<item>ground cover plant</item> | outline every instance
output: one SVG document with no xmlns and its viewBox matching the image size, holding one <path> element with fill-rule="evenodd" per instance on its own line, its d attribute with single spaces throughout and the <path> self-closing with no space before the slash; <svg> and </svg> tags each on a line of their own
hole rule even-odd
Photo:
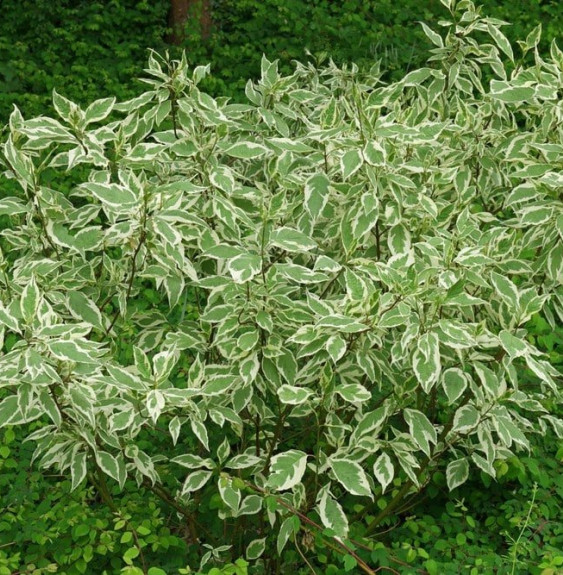
<svg viewBox="0 0 563 575">
<path fill-rule="evenodd" d="M 364 73 L 353 67 L 297 65 L 294 74 L 282 77 L 275 63 L 263 58 L 261 80 L 246 84 L 246 105 L 213 98 L 198 88 L 209 69 L 152 54 L 147 70 L 148 91 L 124 103 L 108 97 L 82 108 L 55 91 L 53 101 L 58 117 L 25 118 L 15 108 L 1 155 L 6 175 L 21 191 L 1 200 L 1 288 L 0 425 L 19 428 L 35 446 L 34 463 L 68 476 L 73 490 L 91 486 L 110 511 L 121 514 L 117 492 L 144 489 L 178 515 L 192 567 L 234 573 L 272 573 L 303 569 L 373 573 L 394 568 L 376 536 L 426 493 L 508 474 L 545 433 L 562 438 L 557 344 L 539 333 L 543 324 L 555 332 L 563 317 L 563 207 L 560 194 L 562 52 L 553 43 L 549 58 L 538 54 L 539 28 L 519 44 L 520 53 L 534 57 L 531 67 L 515 56 L 498 20 L 482 17 L 471 2 L 442 1 L 451 14 L 441 33 L 422 27 L 434 47 L 429 65 L 385 86 L 378 65 Z M 124 572 L 159 574 L 160 565 L 147 565 L 136 520 L 122 516 Z M 524 571 L 557 568 L 556 531 L 544 556 Z M 516 533 L 513 555 L 494 568 L 520 569 L 523 544 Z M 403 563 L 422 558 L 421 569 L 438 571 L 413 545 L 415 556 L 405 547 Z M 484 72 L 496 76 L 488 85 L 480 81 Z"/>
</svg>

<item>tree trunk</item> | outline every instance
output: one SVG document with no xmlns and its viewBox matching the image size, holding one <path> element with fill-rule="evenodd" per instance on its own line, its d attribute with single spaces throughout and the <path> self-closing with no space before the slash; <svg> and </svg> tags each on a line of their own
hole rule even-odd
<svg viewBox="0 0 563 575">
<path fill-rule="evenodd" d="M 190 5 L 193 0 L 171 0 L 168 24 L 169 24 L 170 32 L 167 41 L 172 44 L 177 45 L 181 45 L 185 39 L 185 27 L 188 17 Z"/>
<path fill-rule="evenodd" d="M 211 6 L 211 0 L 200 0 L 199 4 L 201 5 L 200 24 L 201 36 L 203 40 L 208 40 L 210 36 L 211 32 L 212 23 Z"/>
<path fill-rule="evenodd" d="M 186 25 L 189 18 L 193 18 L 197 23 L 200 36 L 203 40 L 207 40 L 210 36 L 212 23 L 211 10 L 211 0 L 171 0 L 169 15 L 169 23 L 170 33 L 167 38 L 167 42 L 175 45 L 179 45 L 183 44 L 186 38 Z"/>
</svg>

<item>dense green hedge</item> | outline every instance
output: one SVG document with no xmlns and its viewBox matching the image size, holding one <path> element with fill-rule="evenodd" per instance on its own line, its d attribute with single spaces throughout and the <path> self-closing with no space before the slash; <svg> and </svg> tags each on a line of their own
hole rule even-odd
<svg viewBox="0 0 563 575">
<path fill-rule="evenodd" d="M 214 29 L 209 42 L 201 41 L 197 26 L 189 25 L 186 46 L 191 64 L 211 63 L 213 76 L 205 87 L 216 95 L 241 96 L 247 78 L 259 76 L 261 54 L 265 53 L 269 59 L 280 59 L 283 72 L 289 72 L 292 59 L 305 60 L 307 50 L 318 57 L 324 51 L 338 62 L 353 61 L 365 67 L 380 58 L 390 77 L 396 79 L 403 71 L 419 67 L 427 57 L 427 50 L 432 47 L 420 29 L 419 21 L 436 22 L 448 13 L 438 0 L 405 0 L 398 2 L 390 0 L 214 0 L 213 5 Z M 0 24 L 0 123 L 4 124 L 14 102 L 28 115 L 44 113 L 50 106 L 51 92 L 54 87 L 74 101 L 83 102 L 110 95 L 125 99 L 135 93 L 134 79 L 139 76 L 146 60 L 146 48 L 178 50 L 165 44 L 169 0 L 3 0 Z M 529 0 L 525 6 L 505 0 L 482 0 L 485 14 L 512 22 L 504 31 L 511 41 L 524 37 L 538 23 L 542 23 L 544 31 L 541 47 L 545 48 L 563 27 L 563 15 L 556 0 Z"/>
<path fill-rule="evenodd" d="M 4 123 L 14 103 L 28 115 L 44 113 L 50 108 L 53 88 L 80 102 L 87 102 L 98 97 L 116 95 L 120 98 L 130 97 L 135 91 L 134 79 L 140 75 L 147 58 L 147 48 L 163 49 L 168 0 L 137 1 L 133 0 L 3 0 L 0 22 L 0 124 Z"/>
</svg>

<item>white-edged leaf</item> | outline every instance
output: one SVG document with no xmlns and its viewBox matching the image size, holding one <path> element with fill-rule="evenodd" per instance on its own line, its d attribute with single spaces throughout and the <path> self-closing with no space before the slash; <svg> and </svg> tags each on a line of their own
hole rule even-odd
<svg viewBox="0 0 563 575">
<path fill-rule="evenodd" d="M 268 148 L 258 143 L 247 141 L 242 141 L 227 147 L 223 152 L 230 156 L 241 159 L 254 159 L 262 156 L 268 152 Z"/>
<path fill-rule="evenodd" d="M 103 472 L 115 480 L 119 482 L 120 478 L 120 471 L 118 462 L 116 458 L 111 454 L 107 452 L 103 451 L 97 451 L 96 454 L 96 460 L 98 465 Z"/>
<path fill-rule="evenodd" d="M 183 485 L 182 490 L 182 494 L 198 491 L 200 489 L 206 484 L 213 475 L 213 471 L 203 470 L 198 470 L 189 474 L 186 478 Z"/>
<path fill-rule="evenodd" d="M 347 344 L 345 340 L 339 334 L 332 336 L 326 341 L 325 348 L 329 354 L 332 360 L 335 364 L 345 355 L 347 348 Z"/>
<path fill-rule="evenodd" d="M 70 291 L 67 296 L 67 303 L 70 311 L 74 317 L 91 325 L 100 330 L 105 330 L 105 325 L 100 310 L 93 300 L 92 300 L 80 291 Z"/>
<path fill-rule="evenodd" d="M 452 431 L 463 434 L 473 430 L 478 424 L 480 419 L 480 415 L 476 408 L 472 405 L 463 405 L 455 413 Z"/>
<path fill-rule="evenodd" d="M 123 208 L 127 209 L 133 206 L 137 203 L 137 199 L 134 193 L 130 190 L 122 186 L 113 183 L 111 184 L 105 184 L 90 182 L 82 185 L 82 187 L 92 194 L 93 196 L 104 204 L 110 207 L 118 210 Z"/>
<path fill-rule="evenodd" d="M 256 560 L 264 553 L 266 544 L 266 537 L 262 538 L 256 539 L 249 543 L 246 549 L 246 558 L 250 561 Z"/>
<path fill-rule="evenodd" d="M 495 272 L 491 272 L 490 278 L 496 292 L 512 311 L 518 310 L 518 305 L 519 299 L 518 290 L 513 282 L 505 277 Z"/>
<path fill-rule="evenodd" d="M 331 458 L 329 465 L 340 484 L 344 487 L 346 491 L 354 495 L 365 496 L 373 499 L 369 481 L 365 472 L 361 466 L 356 462 L 352 460 L 344 458 Z"/>
<path fill-rule="evenodd" d="M 431 455 L 431 443 L 436 444 L 437 440 L 437 435 L 436 430 L 432 424 L 423 413 L 417 410 L 409 409 L 405 409 L 403 413 L 405 420 L 409 427 L 410 435 L 429 458 Z"/>
<path fill-rule="evenodd" d="M 307 454 L 297 450 L 290 450 L 273 456 L 270 465 L 271 472 L 266 485 L 278 491 L 282 491 L 290 489 L 297 485 L 301 480 L 306 470 Z"/>
<path fill-rule="evenodd" d="M 414 374 L 425 392 L 428 393 L 439 378 L 441 370 L 441 361 L 439 347 L 439 339 L 437 334 L 433 332 L 427 332 L 418 338 L 417 342 L 417 346 L 413 355 L 412 363 Z"/>
<path fill-rule="evenodd" d="M 476 373 L 480 380 L 484 389 L 488 395 L 496 399 L 503 390 L 499 377 L 488 367 L 480 362 L 475 361 L 473 365 Z"/>
<path fill-rule="evenodd" d="M 338 385 L 335 389 L 335 393 L 339 395 L 346 401 L 352 403 L 360 403 L 369 401 L 371 399 L 372 395 L 364 386 L 358 383 L 352 383 L 348 384 L 342 384 Z"/>
<path fill-rule="evenodd" d="M 351 149 L 344 153 L 340 160 L 341 169 L 342 173 L 342 177 L 344 181 L 346 180 L 357 171 L 360 169 L 363 163 L 363 158 L 360 150 L 356 149 Z"/>
<path fill-rule="evenodd" d="M 491 96 L 496 99 L 506 103 L 522 103 L 534 97 L 535 93 L 535 89 L 530 86 L 515 86 L 503 81 L 495 80 L 491 80 Z"/>
<path fill-rule="evenodd" d="M 85 478 L 87 473 L 87 454 L 81 450 L 80 452 L 73 454 L 70 467 L 71 475 L 71 483 L 72 481 L 71 490 L 73 491 L 80 485 Z"/>
<path fill-rule="evenodd" d="M 298 532 L 299 528 L 299 521 L 297 517 L 291 515 L 285 519 L 280 526 L 277 538 L 276 546 L 279 556 L 281 554 L 291 536 Z"/>
<path fill-rule="evenodd" d="M 419 22 L 423 29 L 424 33 L 430 40 L 434 45 L 440 48 L 444 46 L 442 37 L 431 29 L 423 22 Z"/>
<path fill-rule="evenodd" d="M 287 227 L 281 227 L 272 232 L 270 239 L 270 244 L 289 252 L 305 252 L 316 248 L 317 246 L 316 242 L 300 231 Z"/>
<path fill-rule="evenodd" d="M 442 385 L 447 396 L 450 406 L 463 394 L 469 382 L 468 377 L 460 368 L 449 368 L 442 373 Z"/>
<path fill-rule="evenodd" d="M 253 515 L 257 513 L 262 509 L 263 501 L 262 497 L 254 494 L 250 494 L 243 499 L 236 516 L 247 515 Z"/>
<path fill-rule="evenodd" d="M 463 484 L 468 479 L 469 473 L 469 465 L 466 458 L 463 458 L 456 460 L 449 463 L 446 470 L 446 478 L 448 487 L 450 491 Z"/>
<path fill-rule="evenodd" d="M 165 398 L 162 392 L 158 389 L 154 389 L 149 392 L 147 396 L 146 405 L 149 416 L 155 425 L 165 405 Z"/>
<path fill-rule="evenodd" d="M 279 398 L 282 403 L 292 405 L 299 405 L 307 402 L 309 398 L 314 392 L 308 388 L 299 387 L 288 385 L 283 385 L 277 389 L 277 393 Z"/>
<path fill-rule="evenodd" d="M 31 279 L 26 285 L 23 290 L 20 301 L 21 312 L 26 322 L 30 322 L 35 318 L 39 305 L 41 295 L 34 276 Z"/>
<path fill-rule="evenodd" d="M 91 103 L 85 111 L 85 123 L 88 124 L 101 121 L 107 117 L 111 112 L 116 101 L 115 97 L 99 99 Z"/>
<path fill-rule="evenodd" d="M 220 496 L 223 501 L 232 511 L 236 513 L 239 508 L 242 496 L 240 490 L 233 487 L 231 478 L 220 476 L 218 483 L 218 489 Z"/>
<path fill-rule="evenodd" d="M 322 524 L 333 531 L 339 539 L 344 539 L 347 537 L 349 528 L 348 520 L 341 505 L 329 495 L 328 489 L 323 489 L 321 497 L 319 502 L 317 508 Z"/>
<path fill-rule="evenodd" d="M 393 464 L 390 457 L 387 453 L 383 452 L 379 456 L 374 463 L 373 470 L 375 477 L 378 480 L 382 487 L 382 493 L 384 493 L 387 487 L 393 480 L 395 472 Z"/>
<path fill-rule="evenodd" d="M 208 434 L 207 429 L 204 423 L 200 421 L 195 419 L 190 419 L 190 425 L 193 432 L 206 449 L 209 451 L 209 445 Z"/>
<path fill-rule="evenodd" d="M 249 281 L 254 277 L 259 274 L 262 268 L 262 260 L 259 255 L 247 254 L 242 254 L 229 261 L 228 266 L 229 271 L 235 283 L 243 284 Z"/>
<path fill-rule="evenodd" d="M 504 54 L 506 54 L 511 61 L 514 61 L 514 57 L 513 53 L 512 48 L 509 41 L 499 28 L 488 22 L 488 31 L 491 36 L 497 45 Z"/>
<path fill-rule="evenodd" d="M 330 182 L 327 176 L 323 172 L 312 175 L 306 182 L 304 192 L 305 208 L 315 221 L 322 213 L 327 203 L 329 196 L 329 186 Z"/>
<path fill-rule="evenodd" d="M 81 345 L 81 341 L 73 340 L 61 340 L 57 341 L 51 341 L 47 343 L 50 352 L 58 359 L 65 361 L 69 361 L 77 363 L 98 363 L 99 359 L 95 355 L 88 352 L 84 345 Z"/>
</svg>

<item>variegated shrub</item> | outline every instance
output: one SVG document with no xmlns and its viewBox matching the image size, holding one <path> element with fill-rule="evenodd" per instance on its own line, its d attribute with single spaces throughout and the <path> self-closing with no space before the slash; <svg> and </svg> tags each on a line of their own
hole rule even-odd
<svg viewBox="0 0 563 575">
<path fill-rule="evenodd" d="M 344 553 L 354 553 L 346 543 L 351 522 L 363 522 L 366 538 L 411 495 L 423 488 L 435 470 L 444 468 L 450 490 L 462 485 L 473 472 L 495 476 L 496 462 L 529 449 L 529 436 L 552 427 L 562 437 L 563 424 L 551 413 L 560 396 L 561 376 L 527 339 L 526 323 L 540 313 L 554 326 L 563 320 L 563 54 L 554 43 L 549 60 L 537 54 L 538 28 L 519 47 L 528 59 L 517 60 L 497 21 L 481 17 L 470 2 L 441 1 L 452 13 L 443 35 L 424 27 L 434 46 L 428 67 L 410 72 L 400 82 L 383 86 L 377 65 L 370 72 L 297 64 L 292 76 L 281 77 L 274 62 L 263 60 L 261 80 L 248 83 L 246 105 L 213 98 L 197 88 L 208 69 L 151 55 L 147 71 L 149 90 L 129 102 L 100 99 L 84 109 L 54 92 L 55 117 L 24 119 L 16 108 L 11 116 L 2 156 L 6 176 L 20 185 L 0 201 L 4 223 L 0 243 L 0 322 L 3 345 L 0 361 L 0 426 L 43 422 L 31 435 L 39 464 L 68 473 L 75 487 L 88 478 L 109 498 L 113 480 L 123 489 L 131 478 L 149 487 L 175 507 L 194 530 L 201 499 L 217 496 L 218 520 L 241 530 L 250 560 L 277 546 L 279 554 L 302 526 L 328 528 Z M 356 556 L 364 572 L 373 569 Z"/>
</svg>

